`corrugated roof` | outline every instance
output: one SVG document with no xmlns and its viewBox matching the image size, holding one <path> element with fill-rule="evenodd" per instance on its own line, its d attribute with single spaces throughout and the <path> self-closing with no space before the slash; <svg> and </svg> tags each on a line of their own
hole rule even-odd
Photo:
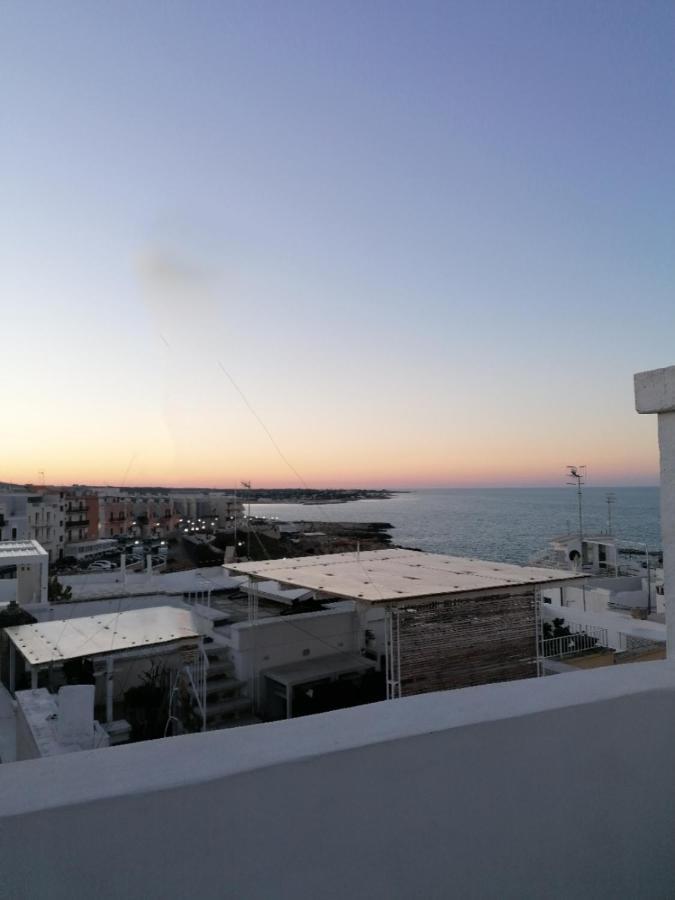
<svg viewBox="0 0 675 900">
<path fill-rule="evenodd" d="M 372 604 L 442 595 L 454 595 L 526 585 L 565 581 L 579 576 L 571 571 L 509 564 L 400 549 L 389 549 L 354 553 L 344 553 L 243 563 L 229 563 L 225 566 L 230 571 L 259 578 L 272 579 L 288 585 L 322 591 L 335 596 L 366 601 Z"/>
</svg>

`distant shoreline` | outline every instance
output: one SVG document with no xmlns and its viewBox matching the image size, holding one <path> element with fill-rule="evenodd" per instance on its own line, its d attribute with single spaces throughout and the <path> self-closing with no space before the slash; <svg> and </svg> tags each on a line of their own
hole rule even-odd
<svg viewBox="0 0 675 900">
<path fill-rule="evenodd" d="M 360 500 L 369 499 L 383 500 L 390 499 L 396 494 L 405 492 L 399 491 L 368 489 L 321 489 L 317 490 L 303 489 L 272 489 L 254 492 L 250 499 L 251 505 L 262 504 L 290 504 L 311 506 L 334 505 Z M 248 489 L 241 493 L 243 501 L 248 502 Z"/>
</svg>

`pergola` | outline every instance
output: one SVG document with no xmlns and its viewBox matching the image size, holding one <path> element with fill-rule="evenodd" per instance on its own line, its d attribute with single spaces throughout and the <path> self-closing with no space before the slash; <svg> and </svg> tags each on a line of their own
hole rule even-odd
<svg viewBox="0 0 675 900">
<path fill-rule="evenodd" d="M 387 697 L 537 675 L 539 603 L 536 589 L 543 584 L 559 583 L 585 577 L 570 571 L 510 564 L 401 549 L 375 551 L 333 554 L 242 563 L 226 563 L 227 570 L 249 576 L 253 592 L 257 581 L 272 579 L 286 585 L 312 590 L 321 596 L 353 600 L 363 609 L 382 608 L 384 612 Z"/>
<path fill-rule="evenodd" d="M 31 675 L 31 688 L 37 688 L 39 670 L 72 659 L 90 658 L 105 661 L 106 693 L 106 721 L 113 722 L 114 664 L 116 660 L 127 660 L 183 651 L 190 665 L 196 663 L 196 669 L 190 668 L 190 677 L 205 720 L 205 700 L 202 635 L 196 625 L 191 611 L 167 606 L 128 611 L 9 627 L 4 630 L 10 641 L 10 691 L 14 694 L 16 673 L 16 651 L 21 654 Z"/>
</svg>

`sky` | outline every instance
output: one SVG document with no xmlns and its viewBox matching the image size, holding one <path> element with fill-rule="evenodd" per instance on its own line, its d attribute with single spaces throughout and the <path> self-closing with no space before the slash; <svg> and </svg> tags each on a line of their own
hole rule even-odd
<svg viewBox="0 0 675 900">
<path fill-rule="evenodd" d="M 0 5 L 0 337 L 3 388 L 0 433 L 0 481 L 56 483 L 202 485 L 411 487 L 564 484 L 566 464 L 587 464 L 590 484 L 649 484 L 657 482 L 656 422 L 634 412 L 632 373 L 675 363 L 675 6 L 672 2 L 520 0 L 304 2 L 5 2 Z"/>
</svg>

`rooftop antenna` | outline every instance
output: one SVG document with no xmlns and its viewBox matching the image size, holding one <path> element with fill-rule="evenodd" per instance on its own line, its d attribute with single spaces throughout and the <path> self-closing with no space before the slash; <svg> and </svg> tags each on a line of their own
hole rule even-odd
<svg viewBox="0 0 675 900">
<path fill-rule="evenodd" d="M 251 515 L 251 482 L 250 481 L 242 481 L 241 485 L 248 490 L 248 498 L 247 531 L 247 557 L 250 561 L 251 523 L 250 521 Z"/>
<path fill-rule="evenodd" d="M 582 545 L 581 550 L 583 556 L 583 524 L 582 501 L 582 486 L 586 480 L 586 465 L 567 465 L 567 474 L 570 479 L 566 484 L 575 485 L 577 489 L 578 507 L 579 533 L 579 538 Z"/>
<path fill-rule="evenodd" d="M 238 510 L 237 501 L 237 491 L 236 486 L 233 493 L 234 499 L 234 536 L 234 556 L 235 562 L 238 558 L 238 549 L 237 521 L 237 514 Z"/>
<path fill-rule="evenodd" d="M 40 482 L 43 487 L 45 486 L 45 474 L 44 470 L 40 470 L 38 473 L 40 477 Z"/>
<path fill-rule="evenodd" d="M 612 492 L 606 494 L 606 498 L 608 514 L 608 535 L 612 536 L 613 534 L 612 512 L 612 508 L 616 501 L 616 495 Z"/>
</svg>

